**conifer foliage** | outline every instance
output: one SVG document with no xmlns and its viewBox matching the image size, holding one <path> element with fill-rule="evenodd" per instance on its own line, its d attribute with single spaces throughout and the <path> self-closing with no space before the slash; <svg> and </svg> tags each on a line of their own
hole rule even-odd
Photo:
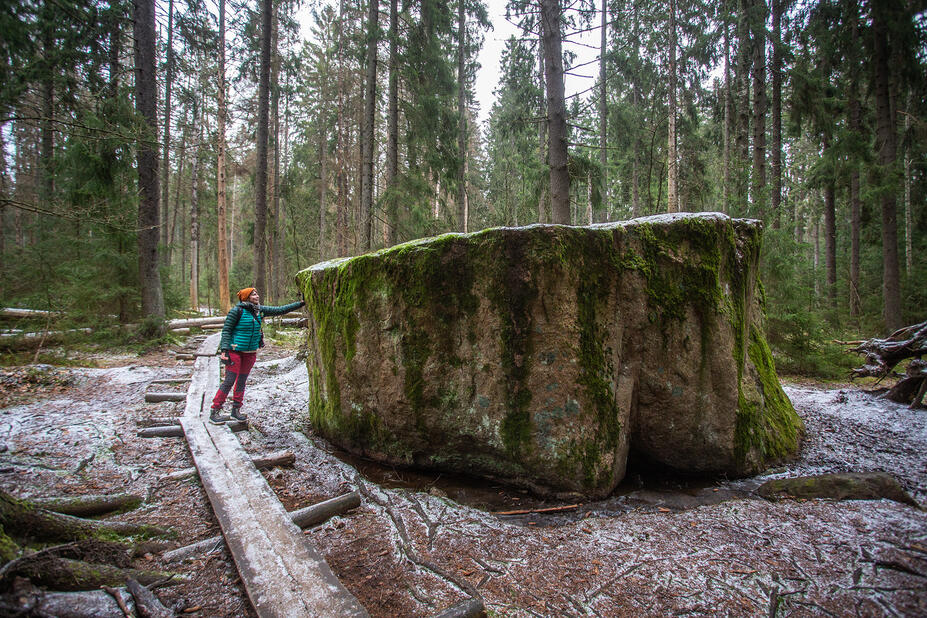
<svg viewBox="0 0 927 618">
<path fill-rule="evenodd" d="M 508 0 L 507 17 L 521 32 L 506 42 L 497 66 L 483 67 L 499 75 L 495 93 L 476 92 L 477 58 L 491 24 L 484 0 L 221 0 L 13 0 L 0 7 L 0 292 L 10 304 L 59 311 L 76 323 L 158 319 L 176 309 L 225 308 L 233 290 L 255 284 L 269 303 L 292 297 L 292 273 L 317 261 L 379 248 L 425 235 L 540 222 L 580 224 L 674 211 L 720 211 L 767 222 L 763 267 L 771 341 L 794 370 L 818 371 L 799 360 L 827 358 L 825 340 L 846 330 L 874 336 L 915 321 L 926 300 L 927 178 L 927 22 L 924 2 L 837 0 L 676 0 L 666 3 L 643 0 Z"/>
</svg>

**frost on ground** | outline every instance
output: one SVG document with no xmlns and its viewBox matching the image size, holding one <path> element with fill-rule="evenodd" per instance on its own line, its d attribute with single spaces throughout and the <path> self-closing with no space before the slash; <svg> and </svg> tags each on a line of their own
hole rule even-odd
<svg viewBox="0 0 927 618">
<path fill-rule="evenodd" d="M 457 503 L 436 490 L 390 489 L 336 457 L 324 440 L 294 430 L 308 403 L 307 369 L 290 352 L 270 345 L 250 377 L 245 406 L 253 428 L 239 439 L 254 454 L 289 448 L 298 458 L 293 468 L 265 471 L 268 482 L 290 511 L 356 489 L 364 496 L 362 507 L 306 532 L 341 580 L 373 616 L 426 616 L 474 594 L 481 596 L 492 615 L 510 616 L 719 614 L 737 616 L 776 615 L 927 615 L 927 512 L 889 501 L 763 501 L 751 491 L 768 478 L 836 472 L 883 470 L 895 476 L 920 503 L 927 502 L 927 413 L 878 399 L 851 386 L 839 390 L 792 384 L 786 390 L 806 424 L 807 436 L 799 460 L 753 479 L 711 482 L 697 491 L 679 490 L 685 501 L 648 488 L 612 500 L 582 505 L 568 513 L 504 516 Z M 64 391 L 0 410 L 0 487 L 21 496 L 133 491 L 149 497 L 141 509 L 118 517 L 173 527 L 185 544 L 215 535 L 219 531 L 204 493 L 195 480 L 163 482 L 158 477 L 192 464 L 182 439 L 137 439 L 138 420 L 181 414 L 183 403 L 144 404 L 144 394 L 152 379 L 189 375 L 191 366 L 155 361 L 134 358 L 132 367 L 71 371 L 74 379 Z M 158 555 L 140 559 L 148 566 L 177 569 L 191 576 L 192 582 L 158 592 L 177 611 L 200 605 L 203 616 L 253 615 L 230 558 L 221 549 L 178 565 L 159 564 Z"/>
</svg>

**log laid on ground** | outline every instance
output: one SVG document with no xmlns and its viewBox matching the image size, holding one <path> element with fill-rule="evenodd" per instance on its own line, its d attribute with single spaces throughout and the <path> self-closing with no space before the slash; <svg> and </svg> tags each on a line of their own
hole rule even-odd
<svg viewBox="0 0 927 618">
<path fill-rule="evenodd" d="M 292 522 L 301 528 L 306 528 L 326 521 L 332 517 L 356 508 L 360 505 L 360 494 L 356 492 L 351 492 L 289 513 Z M 196 543 L 163 553 L 164 561 L 171 562 L 178 561 L 210 551 L 222 545 L 223 540 L 222 536 L 215 536 Z"/>
<path fill-rule="evenodd" d="M 452 606 L 438 613 L 433 615 L 433 618 L 474 618 L 486 615 L 484 605 L 482 599 L 471 597 Z"/>
<path fill-rule="evenodd" d="M 173 402 L 186 400 L 186 393 L 182 392 L 149 392 L 145 394 L 145 399 L 146 403 Z"/>
<path fill-rule="evenodd" d="M 180 377 L 176 378 L 165 378 L 152 380 L 149 384 L 170 384 L 188 382 L 192 381 L 190 377 Z"/>
<path fill-rule="evenodd" d="M 132 510 L 138 507 L 144 500 L 143 496 L 132 494 L 114 494 L 108 495 L 58 496 L 59 497 L 34 498 L 30 500 L 32 504 L 46 510 L 78 517 L 90 517 L 114 512 Z"/>
<path fill-rule="evenodd" d="M 95 590 L 76 592 L 45 592 L 37 590 L 32 594 L 25 595 L 15 594 L 5 595 L 0 602 L 0 615 L 53 616 L 59 618 L 83 618 L 120 617 L 124 615 L 112 595 L 102 590 Z M 130 593 L 124 588 L 115 588 L 131 613 L 135 611 L 134 601 Z"/>
<path fill-rule="evenodd" d="M 214 324 L 223 324 L 226 316 L 216 316 L 197 318 L 168 320 L 168 325 L 169 329 L 189 327 L 202 327 L 203 325 Z"/>
<path fill-rule="evenodd" d="M 42 310 L 15 308 L 0 308 L 0 317 L 9 318 L 43 318 L 61 316 L 60 312 Z"/>
<path fill-rule="evenodd" d="M 142 429 L 137 432 L 137 436 L 146 438 L 157 437 L 184 437 L 183 428 L 179 425 L 166 425 L 168 426 L 150 427 Z M 248 421 L 232 421 L 225 424 L 234 432 L 241 432 L 248 430 Z"/>
<path fill-rule="evenodd" d="M 34 561 L 25 560 L 6 576 L 18 575 L 29 578 L 32 583 L 39 586 L 57 590 L 68 591 L 97 589 L 103 586 L 118 586 L 126 582 L 129 577 L 145 584 L 150 584 L 167 580 L 169 583 L 178 584 L 186 580 L 174 573 L 158 571 L 149 571 L 127 568 L 121 568 L 110 565 L 93 563 L 53 556 L 43 556 Z"/>
<path fill-rule="evenodd" d="M 277 451 L 267 455 L 254 457 L 251 459 L 257 469 L 263 469 L 281 466 L 289 466 L 293 464 L 295 460 L 295 455 L 289 451 Z M 190 467 L 167 474 L 159 478 L 159 482 L 174 481 L 198 475 L 195 467 Z"/>
<path fill-rule="evenodd" d="M 189 334 L 190 332 L 190 328 L 172 328 L 168 330 L 172 333 L 177 334 Z"/>
<path fill-rule="evenodd" d="M 6 492 L 0 491 L 0 525 L 6 534 L 49 541 L 54 540 L 70 541 L 89 538 L 101 538 L 108 539 L 114 534 L 122 536 L 131 536 L 142 535 L 152 537 L 168 537 L 173 534 L 169 531 L 155 526 L 84 519 L 37 508 L 28 501 L 17 499 Z"/>
<path fill-rule="evenodd" d="M 142 618 L 172 618 L 175 614 L 162 604 L 152 591 L 135 580 L 130 578 L 126 583 L 127 587 L 131 594 L 138 610 L 138 615 Z"/>
<path fill-rule="evenodd" d="M 140 427 L 148 428 L 153 427 L 158 427 L 178 425 L 179 421 L 178 417 L 147 417 L 147 418 L 136 419 L 136 424 Z"/>
<path fill-rule="evenodd" d="M 221 324 L 205 324 L 201 326 L 201 329 L 206 330 L 218 330 L 222 328 L 223 328 L 223 324 L 219 323 Z"/>
<path fill-rule="evenodd" d="M 89 334 L 93 332 L 90 328 L 64 330 L 62 331 L 34 332 L 15 334 L 4 334 L 0 335 L 0 348 L 15 350 L 33 349 L 42 346 L 60 344 L 70 336 L 76 335 Z"/>
<path fill-rule="evenodd" d="M 770 480 L 761 485 L 756 491 L 763 497 L 770 500 L 785 498 L 812 499 L 817 498 L 840 500 L 868 500 L 887 499 L 918 507 L 917 502 L 905 492 L 896 479 L 890 475 L 882 472 L 871 472 L 867 473 L 849 473 L 827 474 Z"/>
</svg>

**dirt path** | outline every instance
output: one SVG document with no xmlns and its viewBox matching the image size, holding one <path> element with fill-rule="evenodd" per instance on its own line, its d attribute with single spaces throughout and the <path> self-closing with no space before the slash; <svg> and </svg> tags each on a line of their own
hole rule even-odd
<svg viewBox="0 0 927 618">
<path fill-rule="evenodd" d="M 262 472 L 289 510 L 359 488 L 366 495 L 362 507 L 307 532 L 344 584 L 374 616 L 426 616 L 478 591 L 494 616 L 602 615 L 613 616 L 720 613 L 730 615 L 927 615 L 927 513 L 890 501 L 818 501 L 769 503 L 752 497 L 751 490 L 765 478 L 824 472 L 882 470 L 892 473 L 919 502 L 927 503 L 927 412 L 910 410 L 856 391 L 789 385 L 787 391 L 807 425 L 808 436 L 799 460 L 762 478 L 676 488 L 629 485 L 610 500 L 582 505 L 570 513 L 501 517 L 447 498 L 466 491 L 434 481 L 430 490 L 405 489 L 381 482 L 382 473 L 365 477 L 335 456 L 323 441 L 294 432 L 306 407 L 308 394 L 305 366 L 288 349 L 272 346 L 264 350 L 250 381 L 245 403 L 254 428 L 239 438 L 252 455 L 288 448 L 298 455 L 295 467 Z M 132 491 L 150 496 L 143 508 L 119 517 L 173 527 L 187 543 L 219 533 L 205 495 L 197 480 L 158 484 L 158 476 L 192 465 L 181 439 L 139 439 L 135 435 L 140 418 L 180 415 L 182 403 L 144 404 L 144 393 L 151 379 L 189 375 L 191 367 L 163 355 L 119 360 L 114 368 L 61 370 L 45 385 L 16 391 L 21 402 L 0 409 L 0 487 L 21 496 Z M 201 607 L 193 616 L 253 616 L 229 557 L 221 550 L 178 565 L 161 564 L 157 555 L 140 558 L 144 566 L 172 567 L 191 576 L 191 583 L 159 591 L 164 602 L 178 610 Z M 516 492 L 506 492 L 495 504 L 548 506 Z M 0 372 L 0 382 L 22 370 Z M 410 473 L 393 471 L 400 481 Z"/>
</svg>

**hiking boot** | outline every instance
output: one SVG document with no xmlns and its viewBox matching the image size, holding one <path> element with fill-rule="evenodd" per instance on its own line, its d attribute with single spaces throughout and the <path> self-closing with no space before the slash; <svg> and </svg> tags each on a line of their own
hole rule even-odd
<svg viewBox="0 0 927 618">
<path fill-rule="evenodd" d="M 231 410 L 231 416 L 233 420 L 240 421 L 247 421 L 247 415 L 241 412 L 241 406 L 233 406 Z"/>
<path fill-rule="evenodd" d="M 212 424 L 220 425 L 225 423 L 231 420 L 229 416 L 221 415 L 221 409 L 212 408 L 210 413 L 209 420 Z"/>
</svg>

